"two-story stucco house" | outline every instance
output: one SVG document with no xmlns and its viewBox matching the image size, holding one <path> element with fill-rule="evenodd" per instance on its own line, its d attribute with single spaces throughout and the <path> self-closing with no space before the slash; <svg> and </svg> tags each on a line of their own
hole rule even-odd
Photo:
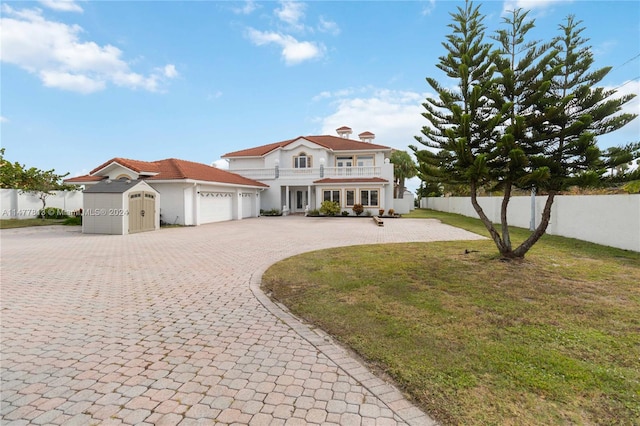
<svg viewBox="0 0 640 426">
<path fill-rule="evenodd" d="M 353 204 L 361 204 L 373 214 L 377 214 L 379 209 L 393 209 L 393 165 L 388 160 L 393 148 L 372 143 L 375 135 L 369 132 L 359 134 L 360 140 L 350 139 L 352 130 L 347 126 L 337 129 L 338 136 L 325 135 L 315 136 L 302 136 L 288 140 L 228 153 L 222 156 L 229 164 L 229 171 L 269 185 L 260 195 L 261 208 L 265 210 L 277 209 L 287 213 L 301 213 L 311 209 L 318 209 L 324 200 L 330 200 L 339 203 L 342 211 L 348 211 L 351 215 Z"/>
</svg>

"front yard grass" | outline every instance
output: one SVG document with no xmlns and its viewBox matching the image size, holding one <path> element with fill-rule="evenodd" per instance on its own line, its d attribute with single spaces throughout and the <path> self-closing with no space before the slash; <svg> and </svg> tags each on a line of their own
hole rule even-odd
<svg viewBox="0 0 640 426">
<path fill-rule="evenodd" d="M 263 276 L 263 288 L 297 315 L 327 331 L 376 367 L 392 377 L 424 410 L 444 424 L 487 425 L 605 424 L 640 425 L 640 254 L 554 236 L 544 236 L 522 262 L 501 262 L 492 240 L 355 246 L 313 252 L 287 259 L 271 267 Z M 483 225 L 476 219 L 420 209 L 407 216 L 435 218 L 486 235 Z M 522 240 L 529 232 L 513 228 L 513 240 Z"/>
<path fill-rule="evenodd" d="M 36 218 L 32 219 L 4 219 L 0 220 L 0 229 L 6 229 L 39 226 L 58 225 L 62 225 L 65 221 L 65 219 L 41 219 Z"/>
</svg>

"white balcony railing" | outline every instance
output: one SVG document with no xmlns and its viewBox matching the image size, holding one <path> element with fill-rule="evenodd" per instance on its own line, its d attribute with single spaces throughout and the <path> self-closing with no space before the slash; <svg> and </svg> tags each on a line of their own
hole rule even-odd
<svg viewBox="0 0 640 426">
<path fill-rule="evenodd" d="M 355 178 L 382 177 L 382 167 L 376 166 L 367 166 L 365 167 L 335 167 L 313 168 L 263 168 L 241 169 L 231 169 L 228 171 L 256 180 L 268 180 L 281 178 L 290 179 L 313 180 L 325 178 Z"/>
</svg>

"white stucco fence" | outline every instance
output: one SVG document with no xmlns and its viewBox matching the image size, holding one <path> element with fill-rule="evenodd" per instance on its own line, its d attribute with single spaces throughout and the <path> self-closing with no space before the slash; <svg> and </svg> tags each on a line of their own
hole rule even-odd
<svg viewBox="0 0 640 426">
<path fill-rule="evenodd" d="M 39 211 L 42 207 L 42 203 L 37 195 L 25 193 L 15 189 L 0 189 L 0 219 L 28 219 L 37 217 Z M 83 195 L 81 191 L 56 191 L 54 195 L 51 195 L 46 198 L 46 208 L 58 208 L 64 210 L 69 216 L 75 211 L 83 207 Z"/>
<path fill-rule="evenodd" d="M 555 196 L 549 225 L 547 229 L 548 234 L 569 237 L 604 245 L 640 252 L 640 194 L 623 195 Z M 420 207 L 478 218 L 469 197 L 447 197 L 433 198 L 420 199 Z M 518 227 L 529 228 L 531 217 L 531 196 L 518 196 L 511 199 L 509 204 L 508 215 L 509 224 Z M 479 202 L 488 217 L 495 223 L 499 223 L 502 197 L 479 197 Z M 535 197 L 535 209 L 536 225 L 540 224 L 540 218 L 547 196 Z"/>
</svg>

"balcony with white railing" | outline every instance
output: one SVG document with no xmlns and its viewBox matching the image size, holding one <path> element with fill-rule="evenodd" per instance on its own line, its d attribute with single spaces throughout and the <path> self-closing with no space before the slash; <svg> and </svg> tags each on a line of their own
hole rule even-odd
<svg viewBox="0 0 640 426">
<path fill-rule="evenodd" d="M 316 180 L 326 178 L 366 178 L 379 177 L 389 179 L 393 177 L 392 167 L 390 176 L 383 176 L 383 167 L 377 166 L 366 166 L 362 167 L 331 167 L 309 168 L 277 168 L 279 167 L 267 168 L 231 169 L 229 171 L 254 180 L 272 180 L 276 179 L 299 180 Z"/>
</svg>

